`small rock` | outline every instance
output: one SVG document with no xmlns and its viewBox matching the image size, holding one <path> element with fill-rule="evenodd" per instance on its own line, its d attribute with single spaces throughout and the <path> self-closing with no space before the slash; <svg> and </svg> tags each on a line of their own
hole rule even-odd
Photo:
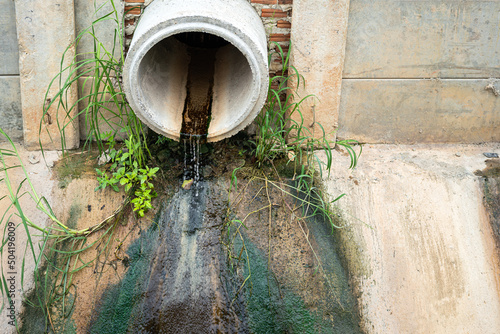
<svg viewBox="0 0 500 334">
<path fill-rule="evenodd" d="M 208 165 L 203 168 L 203 173 L 202 173 L 204 178 L 207 178 L 212 174 L 213 170 L 211 166 L 209 165 Z"/>
<path fill-rule="evenodd" d="M 457 157 L 461 157 L 461 154 L 457 152 L 458 153 L 455 153 L 456 158 Z"/>
<path fill-rule="evenodd" d="M 482 154 L 484 155 L 484 156 L 488 158 L 499 158 L 499 155 L 496 153 L 486 152 Z"/>
<path fill-rule="evenodd" d="M 40 162 L 40 158 L 39 154 L 31 153 L 28 158 L 29 162 L 32 164 L 36 164 Z"/>
<path fill-rule="evenodd" d="M 170 156 L 170 150 L 166 149 L 161 151 L 157 154 L 157 158 L 158 158 L 160 162 L 165 162 Z"/>
<path fill-rule="evenodd" d="M 101 166 L 101 165 L 105 165 L 107 163 L 111 160 L 111 156 L 107 153 L 110 152 L 107 150 L 101 154 L 98 159 L 97 163 Z"/>
</svg>

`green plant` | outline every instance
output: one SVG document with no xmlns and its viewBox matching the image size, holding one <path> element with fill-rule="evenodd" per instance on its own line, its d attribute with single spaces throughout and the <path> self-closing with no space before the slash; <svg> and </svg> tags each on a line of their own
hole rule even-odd
<svg viewBox="0 0 500 334">
<path fill-rule="evenodd" d="M 95 190 L 105 189 L 108 185 L 115 191 L 119 191 L 118 184 L 124 186 L 125 193 L 135 195 L 131 202 L 133 206 L 133 210 L 137 212 L 140 217 L 144 217 L 145 211 L 152 208 L 151 199 L 157 196 L 152 181 L 159 169 L 158 167 L 151 168 L 147 166 L 140 168 L 141 162 L 136 158 L 141 156 L 136 154 L 136 150 L 140 148 L 140 143 L 134 142 L 133 137 L 125 140 L 125 149 L 115 150 L 116 144 L 111 134 L 109 141 L 109 149 L 104 153 L 109 156 L 112 162 L 109 173 L 105 170 L 95 169 L 98 175 L 97 179 L 99 183 Z"/>
<path fill-rule="evenodd" d="M 278 43 L 274 43 L 278 51 L 277 52 L 283 66 L 280 74 L 270 78 L 267 101 L 263 110 L 256 119 L 257 129 L 257 138 L 254 142 L 255 146 L 254 153 L 259 165 L 271 162 L 280 157 L 285 156 L 297 167 L 301 168 L 306 165 L 307 169 L 302 169 L 299 173 L 318 167 L 321 174 L 323 165 L 330 172 L 332 164 L 331 150 L 336 144 L 344 147 L 348 152 L 351 158 L 351 164 L 350 168 L 354 168 L 361 153 L 361 145 L 359 154 L 355 152 L 353 146 L 359 143 L 354 140 L 344 140 L 335 142 L 328 140 L 323 126 L 318 122 L 313 122 L 321 131 L 320 135 L 313 133 L 310 127 L 304 126 L 304 118 L 301 111 L 302 104 L 307 100 L 317 98 L 313 95 L 308 95 L 304 97 L 300 97 L 297 92 L 298 87 L 305 86 L 305 81 L 303 77 L 294 66 L 290 65 L 290 56 L 291 44 L 286 54 Z M 315 153 L 319 149 L 325 153 L 326 161 L 321 161 Z"/>
<path fill-rule="evenodd" d="M 109 170 L 96 169 L 99 184 L 95 190 L 104 189 L 108 186 L 119 192 L 119 186 L 123 184 L 134 210 L 142 217 L 147 209 L 152 208 L 151 199 L 156 195 L 152 181 L 158 169 L 148 167 L 147 162 L 150 157 L 146 135 L 146 129 L 137 117 L 126 100 L 122 87 L 121 76 L 125 56 L 122 32 L 123 24 L 114 0 L 110 0 L 95 8 L 96 14 L 109 8 L 109 12 L 93 21 L 91 26 L 79 33 L 74 42 L 63 53 L 60 72 L 52 81 L 47 91 L 46 100 L 53 85 L 58 85 L 58 93 L 44 107 L 43 117 L 39 127 L 42 132 L 43 120 L 53 106 L 65 115 L 63 124 L 58 123 L 63 153 L 65 149 L 65 130 L 77 118 L 84 120 L 87 133 L 83 150 L 95 143 L 101 155 L 108 155 L 113 162 Z M 92 39 L 94 52 L 75 55 L 68 67 L 61 67 L 65 62 L 65 58 L 70 48 L 77 47 L 85 39 Z M 115 25 L 114 34 L 111 50 L 98 39 L 97 28 L 104 23 Z M 79 100 L 73 104 L 68 104 L 68 95 L 75 84 L 82 83 Z M 116 139 L 124 136 L 125 149 L 115 149 Z M 83 103 L 85 107 L 78 112 L 79 103 Z M 102 127 L 108 127 L 109 131 L 103 132 Z"/>
<path fill-rule="evenodd" d="M 61 305 L 63 317 L 70 315 L 75 292 L 72 278 L 76 272 L 92 264 L 96 258 L 103 254 L 113 241 L 113 233 L 125 209 L 130 203 L 141 217 L 151 206 L 151 200 L 155 195 L 152 181 L 158 169 L 147 166 L 150 155 L 146 138 L 146 129 L 132 111 L 122 90 L 121 77 L 124 59 L 123 24 L 114 0 L 110 0 L 95 8 L 96 13 L 105 12 L 93 21 L 90 26 L 79 33 L 72 45 L 68 46 L 62 56 L 60 72 L 51 82 L 47 90 L 39 132 L 41 136 L 46 119 L 56 119 L 58 127 L 62 152 L 66 155 L 66 130 L 74 125 L 75 118 L 84 121 L 87 131 L 83 150 L 95 145 L 101 154 L 113 155 L 111 170 L 98 170 L 99 188 L 110 187 L 119 191 L 119 185 L 123 185 L 128 195 L 120 206 L 110 216 L 90 227 L 79 230 L 64 224 L 56 217 L 46 199 L 38 195 L 20 158 L 15 145 L 0 128 L 0 134 L 8 140 L 12 148 L 0 150 L 0 170 L 3 174 L 1 181 L 6 184 L 8 191 L 0 200 L 9 201 L 8 209 L 3 215 L 0 222 L 6 226 L 11 217 L 6 213 L 13 210 L 21 222 L 16 228 L 23 227 L 29 241 L 22 257 L 21 286 L 26 275 L 24 264 L 28 256 L 32 257 L 35 265 L 34 280 L 36 293 L 32 299 L 24 300 L 27 304 L 40 310 L 46 323 L 50 323 L 55 332 L 50 316 L 53 305 Z M 21 197 L 29 197 L 39 211 L 53 222 L 46 227 L 40 226 L 28 217 L 20 203 Z M 98 39 L 97 28 L 106 22 L 115 25 L 113 43 L 110 49 Z M 76 48 L 85 39 L 91 39 L 94 51 L 74 56 L 66 66 L 71 48 Z M 20 168 L 24 174 L 24 179 L 18 186 L 12 183 L 8 173 L 14 168 Z M 83 262 L 81 254 L 97 245 L 101 245 L 94 258 Z M 10 298 L 5 277 L 2 270 L 0 288 L 2 296 Z M 69 98 L 72 91 L 78 83 L 82 84 L 78 100 L 74 102 Z M 8 244 L 4 230 L 0 252 L 6 251 Z M 125 142 L 123 148 L 116 148 L 115 139 L 121 137 Z M 17 157 L 18 163 L 10 166 L 5 159 Z M 44 149 L 40 139 L 40 146 L 44 155 Z M 57 112 L 51 118 L 49 112 Z M 48 94 L 56 90 L 55 96 Z M 91 239 L 96 232 L 100 232 Z"/>
<path fill-rule="evenodd" d="M 302 105 L 306 100 L 316 98 L 312 94 L 302 97 L 298 96 L 297 89 L 305 84 L 305 80 L 295 67 L 290 65 L 290 55 L 291 45 L 286 54 L 279 44 L 275 43 L 278 55 L 281 59 L 283 66 L 280 74 L 270 79 L 268 97 L 264 109 L 256 119 L 256 123 L 258 128 L 254 151 L 259 167 L 266 163 L 274 167 L 274 161 L 282 156 L 288 159 L 288 164 L 293 164 L 294 172 L 293 183 L 284 186 L 283 191 L 287 192 L 292 190 L 297 194 L 301 194 L 302 200 L 307 204 L 305 213 L 312 209 L 312 214 L 321 213 L 328 217 L 332 227 L 336 227 L 331 218 L 330 205 L 344 195 L 341 195 L 329 203 L 324 202 L 320 189 L 316 186 L 315 175 L 317 170 L 321 176 L 324 168 L 330 173 L 332 165 L 332 150 L 336 144 L 347 150 L 351 162 L 349 168 L 354 168 L 362 151 L 361 145 L 359 145 L 359 153 L 354 149 L 358 142 L 354 140 L 343 140 L 334 142 L 327 139 L 323 126 L 318 122 L 313 123 L 322 130 L 320 135 L 313 133 L 310 127 L 304 126 L 304 118 L 301 111 Z M 321 160 L 317 154 L 318 151 L 324 152 L 325 160 Z M 275 173 L 280 180 L 279 173 Z"/>
</svg>

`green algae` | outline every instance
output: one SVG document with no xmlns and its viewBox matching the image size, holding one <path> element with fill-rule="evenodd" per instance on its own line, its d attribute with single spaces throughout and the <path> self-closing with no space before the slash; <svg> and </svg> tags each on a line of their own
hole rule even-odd
<svg viewBox="0 0 500 334">
<path fill-rule="evenodd" d="M 332 263 L 325 265 L 330 279 L 336 283 L 335 292 L 327 289 L 326 296 L 321 296 L 314 308 L 308 307 L 299 295 L 291 289 L 284 286 L 280 286 L 268 267 L 267 258 L 263 252 L 256 247 L 247 236 L 242 240 L 235 240 L 234 246 L 236 255 L 240 252 L 244 244 L 248 257 L 249 267 L 246 263 L 243 267 L 244 277 L 251 275 L 244 288 L 244 294 L 247 322 L 251 333 L 360 333 L 359 324 L 355 299 L 351 293 L 348 284 L 348 278 L 338 258 L 328 252 L 328 257 L 324 253 L 322 259 Z M 332 239 L 329 235 L 322 234 L 319 238 Z"/>
<path fill-rule="evenodd" d="M 498 247 L 500 247 L 500 177 L 482 177 L 482 187 L 484 196 L 483 200 L 487 213 L 488 219 L 492 228 L 496 242 Z"/>
<path fill-rule="evenodd" d="M 250 280 L 245 287 L 245 295 L 247 319 L 248 325 L 252 333 L 314 333 L 314 327 L 318 321 L 317 317 L 309 312 L 300 298 L 289 292 L 281 291 L 273 276 L 269 271 L 265 255 L 247 238 L 244 238 L 244 244 L 247 251 L 249 259 L 250 266 L 244 266 L 244 275 L 248 276 L 251 270 Z M 236 253 L 240 253 L 243 243 L 240 241 L 235 241 L 235 249 Z"/>
<path fill-rule="evenodd" d="M 229 306 L 229 301 L 218 283 L 211 279 L 220 275 L 220 281 L 224 280 L 224 266 L 219 267 L 218 260 L 221 251 L 220 236 L 224 210 L 227 206 L 222 205 L 220 198 L 226 198 L 228 193 L 218 193 L 211 188 L 200 188 L 199 192 L 182 190 L 176 194 L 165 210 L 160 210 L 160 215 L 147 231 L 143 231 L 138 239 L 127 250 L 129 267 L 119 284 L 108 287 L 103 294 L 90 322 L 89 333 L 187 333 L 238 332 L 242 327 Z M 211 198 L 210 204 L 206 204 L 206 198 Z"/>
<path fill-rule="evenodd" d="M 149 276 L 151 258 L 156 248 L 156 244 L 159 234 L 158 224 L 152 224 L 150 228 L 142 232 L 140 238 L 133 242 L 127 250 L 129 267 L 125 275 L 120 283 L 107 288 L 105 292 L 96 313 L 92 317 L 91 322 L 90 333 L 106 334 L 113 334 L 126 333 L 131 323 L 133 323 L 134 319 L 141 316 L 140 305 L 145 287 L 145 279 Z"/>
<path fill-rule="evenodd" d="M 317 246 L 316 252 L 320 259 L 323 267 L 325 284 L 328 287 L 321 298 L 319 307 L 322 311 L 325 317 L 331 317 L 333 320 L 334 329 L 331 333 L 361 333 L 359 313 L 357 301 L 350 284 L 349 263 L 352 262 L 352 258 L 346 258 L 346 254 L 342 250 L 346 243 L 340 243 L 338 233 L 342 233 L 340 229 L 335 229 L 332 235 L 330 225 L 319 215 L 315 215 L 308 224 L 308 228 Z M 357 253 L 354 257 L 359 256 Z"/>
</svg>

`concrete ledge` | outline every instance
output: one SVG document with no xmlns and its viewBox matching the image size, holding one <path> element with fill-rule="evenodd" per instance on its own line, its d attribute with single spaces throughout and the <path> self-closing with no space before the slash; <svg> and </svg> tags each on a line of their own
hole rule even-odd
<svg viewBox="0 0 500 334">
<path fill-rule="evenodd" d="M 475 333 L 494 334 L 500 332 L 500 299 L 498 278 L 499 262 L 492 231 L 486 215 L 479 177 L 473 173 L 486 167 L 483 152 L 500 152 L 499 143 L 478 146 L 456 145 L 425 146 L 365 145 L 359 166 L 354 170 L 348 170 L 349 158 L 339 152 L 334 153 L 334 172 L 331 177 L 324 179 L 326 191 L 334 198 L 342 193 L 348 194 L 335 204 L 347 227 L 340 232 L 349 247 L 344 247 L 360 295 L 359 299 L 366 333 Z"/>
</svg>

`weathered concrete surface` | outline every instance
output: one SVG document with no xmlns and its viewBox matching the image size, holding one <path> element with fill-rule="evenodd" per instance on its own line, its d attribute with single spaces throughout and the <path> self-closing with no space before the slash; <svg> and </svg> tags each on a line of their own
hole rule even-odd
<svg viewBox="0 0 500 334">
<path fill-rule="evenodd" d="M 412 143 L 435 142 L 478 143 L 494 141 L 500 141 L 500 99 L 497 95 L 500 88 L 500 82 L 492 80 L 400 80 L 344 79 L 340 112 L 338 137 L 353 139 L 369 143 Z"/>
<path fill-rule="evenodd" d="M 75 306 L 72 315 L 64 326 L 59 322 L 59 328 L 55 328 L 56 333 L 64 332 L 63 328 L 73 333 L 90 333 L 86 329 L 89 322 L 92 322 L 92 314 L 101 295 L 109 285 L 120 281 L 127 269 L 125 258 L 127 258 L 125 252 L 131 242 L 140 234 L 140 229 L 144 226 L 132 216 L 119 222 L 119 228 L 115 229 L 106 249 L 103 243 L 99 244 L 80 255 L 81 261 L 88 262 L 95 261 L 89 266 L 80 270 L 73 278 L 73 282 L 76 293 Z M 62 189 L 58 187 L 53 187 L 52 198 L 55 213 L 60 220 L 68 225 L 73 224 L 76 229 L 84 229 L 94 226 L 110 216 L 122 205 L 124 200 L 122 192 L 116 192 L 109 188 L 98 191 L 94 190 L 98 183 L 93 168 L 87 165 L 82 172 L 79 178 L 62 180 L 60 182 L 70 182 Z M 103 236 L 102 231 L 89 236 L 88 243 L 91 244 Z M 29 319 L 34 323 L 39 322 L 43 323 L 44 319 Z M 55 312 L 50 315 L 54 318 L 60 317 L 60 313 Z M 68 330 L 68 325 L 73 322 L 74 330 Z M 75 165 L 76 170 L 81 169 L 83 165 Z M 106 236 L 102 239 L 108 240 Z"/>
<path fill-rule="evenodd" d="M 0 76 L 0 128 L 2 128 L 12 140 L 23 140 L 22 116 L 19 76 Z M 0 138 L 0 141 L 4 141 L 6 138 Z"/>
<path fill-rule="evenodd" d="M 353 138 L 372 143 L 414 143 L 437 142 L 475 143 L 487 141 L 499 141 L 500 107 L 497 98 L 500 84 L 494 82 L 488 91 L 483 90 L 491 83 L 485 79 L 500 77 L 500 45 L 498 41 L 498 33 L 500 1 L 409 1 L 402 0 L 388 1 L 352 0 L 350 8 L 340 118 L 339 138 Z M 420 80 L 427 78 L 464 79 L 436 81 Z"/>
<path fill-rule="evenodd" d="M 22 140 L 22 120 L 19 76 L 19 56 L 16 29 L 16 20 L 14 4 L 13 0 L 0 0 L 0 8 L 3 8 L 0 12 L 0 76 L 0 127 L 14 140 Z M 0 138 L 1 142 L 5 138 Z"/>
<path fill-rule="evenodd" d="M 334 197 L 342 193 L 348 194 L 336 204 L 347 226 L 341 232 L 346 245 L 351 245 L 344 248 L 359 292 L 364 326 L 367 333 L 500 333 L 499 258 L 484 206 L 479 177 L 474 175 L 474 171 L 485 168 L 483 152 L 500 152 L 500 143 L 479 146 L 365 146 L 360 163 L 355 170 L 348 170 L 348 157 L 338 151 L 334 156 L 334 171 L 332 177 L 324 179 L 327 192 Z"/>
<path fill-rule="evenodd" d="M 0 63 L 0 75 L 19 75 L 19 56 L 16 29 L 16 21 L 14 1 L 10 0 L 0 0 L 0 8 L 2 9 L 0 12 L 0 59 L 2 60 Z"/>
<path fill-rule="evenodd" d="M 433 0 L 429 1 L 385 0 L 351 0 L 344 75 L 345 78 L 427 78 L 431 77 L 452 78 L 487 78 L 500 76 L 500 46 L 498 39 L 500 1 L 443 1 Z"/>
<path fill-rule="evenodd" d="M 79 143 L 78 122 L 77 118 L 69 126 L 64 127 L 75 114 L 68 116 L 64 110 L 57 111 L 55 106 L 50 109 L 44 118 L 41 133 L 39 132 L 43 111 L 43 105 L 47 102 L 45 94 L 51 81 L 60 71 L 61 66 L 65 68 L 69 65 L 75 54 L 74 47 L 68 47 L 74 39 L 75 35 L 74 9 L 73 0 L 59 0 L 47 2 L 32 0 L 16 0 L 16 17 L 20 59 L 21 97 L 23 109 L 23 124 L 25 147 L 29 149 L 39 149 L 39 138 L 45 149 L 61 148 L 60 128 L 64 128 L 67 149 L 77 147 Z M 73 105 L 77 100 L 77 88 L 75 84 L 68 91 L 65 102 L 69 105 Z M 59 88 L 57 84 L 48 91 L 47 99 L 53 100 Z M 65 62 L 61 65 L 61 58 L 66 49 Z M 62 80 L 67 79 L 64 74 Z"/>
<path fill-rule="evenodd" d="M 16 228 L 15 243 L 15 250 L 16 260 L 14 274 L 7 275 L 9 268 L 7 265 L 7 259 L 8 255 L 7 248 L 5 248 L 1 259 L 3 272 L 6 277 L 15 276 L 16 295 L 14 299 L 15 301 L 16 314 L 22 311 L 21 306 L 21 288 L 26 292 L 33 288 L 33 280 L 34 260 L 30 249 L 26 249 L 24 283 L 21 287 L 21 277 L 22 259 L 25 253 L 25 249 L 27 242 L 27 236 L 23 226 L 21 225 Z M 52 205 L 51 195 L 55 182 L 51 179 L 52 171 L 44 162 L 43 158 L 40 152 L 30 152 L 23 148 L 22 144 L 16 144 L 18 151 L 33 184 L 39 196 L 44 196 Z M 44 229 L 47 225 L 47 217 L 41 213 L 36 207 L 36 203 L 30 199 L 29 195 L 25 195 L 19 199 L 25 216 Z M 25 179 L 24 174 L 20 168 L 9 169 L 8 175 L 15 192 L 20 183 Z M 21 223 L 21 219 L 16 215 L 16 211 L 10 209 L 0 222 L 0 232 L 2 236 L 5 227 L 8 222 L 14 222 L 16 225 Z M 16 333 L 15 327 L 8 324 L 7 311 L 5 307 L 0 314 L 0 333 Z M 45 151 L 46 161 L 48 165 L 52 165 L 54 161 L 58 159 L 59 155 L 57 151 Z M 12 203 L 8 198 L 3 198 L 0 202 L 0 216 L 4 214 Z M 0 181 L 0 198 L 9 194 L 5 181 Z M 20 164 L 16 157 L 10 157 L 6 160 L 8 166 L 14 166 Z M 21 188 L 20 194 L 31 189 L 26 181 Z M 12 149 L 9 143 L 1 143 L 0 146 L 1 150 L 8 149 Z M 34 244 L 41 239 L 32 236 Z M 39 234 L 36 230 L 31 230 L 31 234 Z M 4 174 L 0 172 L 0 179 L 4 178 Z M 0 303 L 7 302 L 6 296 Z"/>
<path fill-rule="evenodd" d="M 304 76 L 306 87 L 298 90 L 301 98 L 313 93 L 317 98 L 310 98 L 302 104 L 301 112 L 304 119 L 304 126 L 309 128 L 317 139 L 323 135 L 321 128 L 314 122 L 319 122 L 323 127 L 329 140 L 334 140 L 337 126 L 341 89 L 347 30 L 347 24 L 349 9 L 349 1 L 345 0 L 336 1 L 320 0 L 294 0 L 293 9 L 291 39 L 292 46 L 291 53 L 291 64 L 296 67 L 299 73 Z M 300 122 L 300 116 L 295 114 L 294 119 Z"/>
</svg>

